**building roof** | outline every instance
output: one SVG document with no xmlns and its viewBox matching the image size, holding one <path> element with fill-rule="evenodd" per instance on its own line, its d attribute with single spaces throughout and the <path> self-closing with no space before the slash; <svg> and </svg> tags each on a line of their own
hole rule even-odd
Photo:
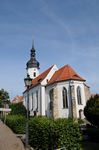
<svg viewBox="0 0 99 150">
<path fill-rule="evenodd" d="M 99 94 L 97 93 L 93 93 L 92 92 L 91 97 L 95 98 L 93 97 L 98 96 L 99 98 Z"/>
<path fill-rule="evenodd" d="M 48 83 L 48 85 L 51 84 L 62 81 L 70 80 L 74 80 L 85 81 L 85 79 L 80 76 L 75 72 L 71 66 L 67 65 L 64 66 L 54 73 L 54 74 Z"/>
<path fill-rule="evenodd" d="M 49 68 L 41 74 L 32 80 L 32 87 L 38 85 L 36 84 L 40 84 L 43 80 L 44 78 L 45 80 L 45 78 L 48 74 L 52 68 L 54 66 L 52 66 Z"/>
<path fill-rule="evenodd" d="M 14 97 L 14 99 L 12 100 L 12 104 L 14 104 L 23 102 L 23 98 L 25 97 L 22 96 L 18 96 Z"/>
</svg>

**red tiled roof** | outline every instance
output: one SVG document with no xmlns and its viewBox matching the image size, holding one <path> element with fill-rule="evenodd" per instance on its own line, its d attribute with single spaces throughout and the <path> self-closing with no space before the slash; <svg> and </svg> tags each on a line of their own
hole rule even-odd
<svg viewBox="0 0 99 150">
<path fill-rule="evenodd" d="M 32 81 L 32 86 L 36 86 L 37 84 L 41 83 L 41 82 L 48 74 L 52 68 L 54 66 L 52 66 L 49 68 L 41 74 L 34 79 Z"/>
<path fill-rule="evenodd" d="M 91 94 L 91 97 L 95 97 L 96 95 L 99 96 L 99 94 L 97 93 L 93 94 Z"/>
<path fill-rule="evenodd" d="M 56 71 L 48 83 L 49 84 L 50 84 L 61 81 L 70 80 L 70 79 L 73 80 L 85 81 L 85 79 L 84 79 L 77 74 L 72 68 L 71 66 L 67 65 L 65 65 L 65 66 L 61 68 L 57 71 Z"/>
<path fill-rule="evenodd" d="M 14 104 L 18 103 L 23 102 L 23 96 L 18 96 L 14 97 L 14 99 L 12 101 L 13 105 Z"/>
</svg>

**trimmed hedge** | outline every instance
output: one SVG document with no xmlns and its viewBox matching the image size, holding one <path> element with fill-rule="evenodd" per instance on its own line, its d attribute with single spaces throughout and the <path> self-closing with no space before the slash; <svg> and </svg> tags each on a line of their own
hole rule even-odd
<svg viewBox="0 0 99 150">
<path fill-rule="evenodd" d="M 53 150 L 57 148 L 66 147 L 67 147 L 68 150 L 81 150 L 80 142 L 82 138 L 82 135 L 80 129 L 79 124 L 72 121 L 73 120 L 63 119 L 58 119 L 54 121 L 54 120 L 49 119 L 45 117 L 35 117 L 31 119 L 29 125 L 29 142 L 31 146 L 37 150 Z"/>
<path fill-rule="evenodd" d="M 14 132 L 17 134 L 24 134 L 25 133 L 26 123 L 26 118 L 24 116 L 18 115 L 8 115 L 6 118 L 6 122 L 7 126 L 9 126 L 13 131 Z"/>
</svg>

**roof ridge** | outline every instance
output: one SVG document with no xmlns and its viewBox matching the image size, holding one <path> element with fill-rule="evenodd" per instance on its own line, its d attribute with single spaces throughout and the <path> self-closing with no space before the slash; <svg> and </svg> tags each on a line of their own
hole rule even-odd
<svg viewBox="0 0 99 150">
<path fill-rule="evenodd" d="M 70 67 L 67 63 L 68 71 L 68 73 L 70 77 L 71 79 L 72 77 L 70 71 L 71 68 L 72 70 L 71 65 Z"/>
<path fill-rule="evenodd" d="M 60 76 L 59 75 L 57 80 L 56 80 L 57 82 L 59 78 L 61 78 L 62 74 L 63 75 L 65 68 L 66 65 L 63 66 L 63 67 L 59 69 L 59 71 L 63 69 L 63 70 L 60 74 Z"/>
<path fill-rule="evenodd" d="M 31 87 L 35 86 L 36 85 L 41 83 L 46 77 L 49 73 L 53 67 L 55 65 L 52 65 L 52 66 L 48 68 L 48 69 L 43 72 L 38 76 L 36 78 L 32 79 L 32 86 Z"/>
<path fill-rule="evenodd" d="M 42 75 L 49 70 L 50 71 L 54 65 L 52 65 L 52 66 L 48 68 L 48 69 L 44 71 L 35 78 L 32 80 L 32 81 L 38 78 Z"/>
</svg>

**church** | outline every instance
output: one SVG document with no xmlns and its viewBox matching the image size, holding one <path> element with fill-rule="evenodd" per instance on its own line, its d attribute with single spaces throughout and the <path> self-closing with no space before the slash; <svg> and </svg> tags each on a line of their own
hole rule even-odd
<svg viewBox="0 0 99 150">
<path fill-rule="evenodd" d="M 71 118 L 76 119 L 78 118 L 83 119 L 84 117 L 83 111 L 86 104 L 86 102 L 89 98 L 90 96 L 90 89 L 88 85 L 86 85 L 86 80 L 77 73 L 76 72 L 69 64 L 65 65 L 61 68 L 59 68 L 55 65 L 51 66 L 46 70 L 43 73 L 39 74 L 40 64 L 37 60 L 36 57 L 36 51 L 33 45 L 32 48 L 30 51 L 30 60 L 27 62 L 26 67 L 27 74 L 32 78 L 32 84 L 30 88 L 29 89 L 29 108 L 30 116 L 36 116 L 34 115 L 41 116 L 45 116 L 55 118 Z M 24 99 L 24 105 L 27 106 L 27 91 L 26 89 L 23 93 Z"/>
</svg>

